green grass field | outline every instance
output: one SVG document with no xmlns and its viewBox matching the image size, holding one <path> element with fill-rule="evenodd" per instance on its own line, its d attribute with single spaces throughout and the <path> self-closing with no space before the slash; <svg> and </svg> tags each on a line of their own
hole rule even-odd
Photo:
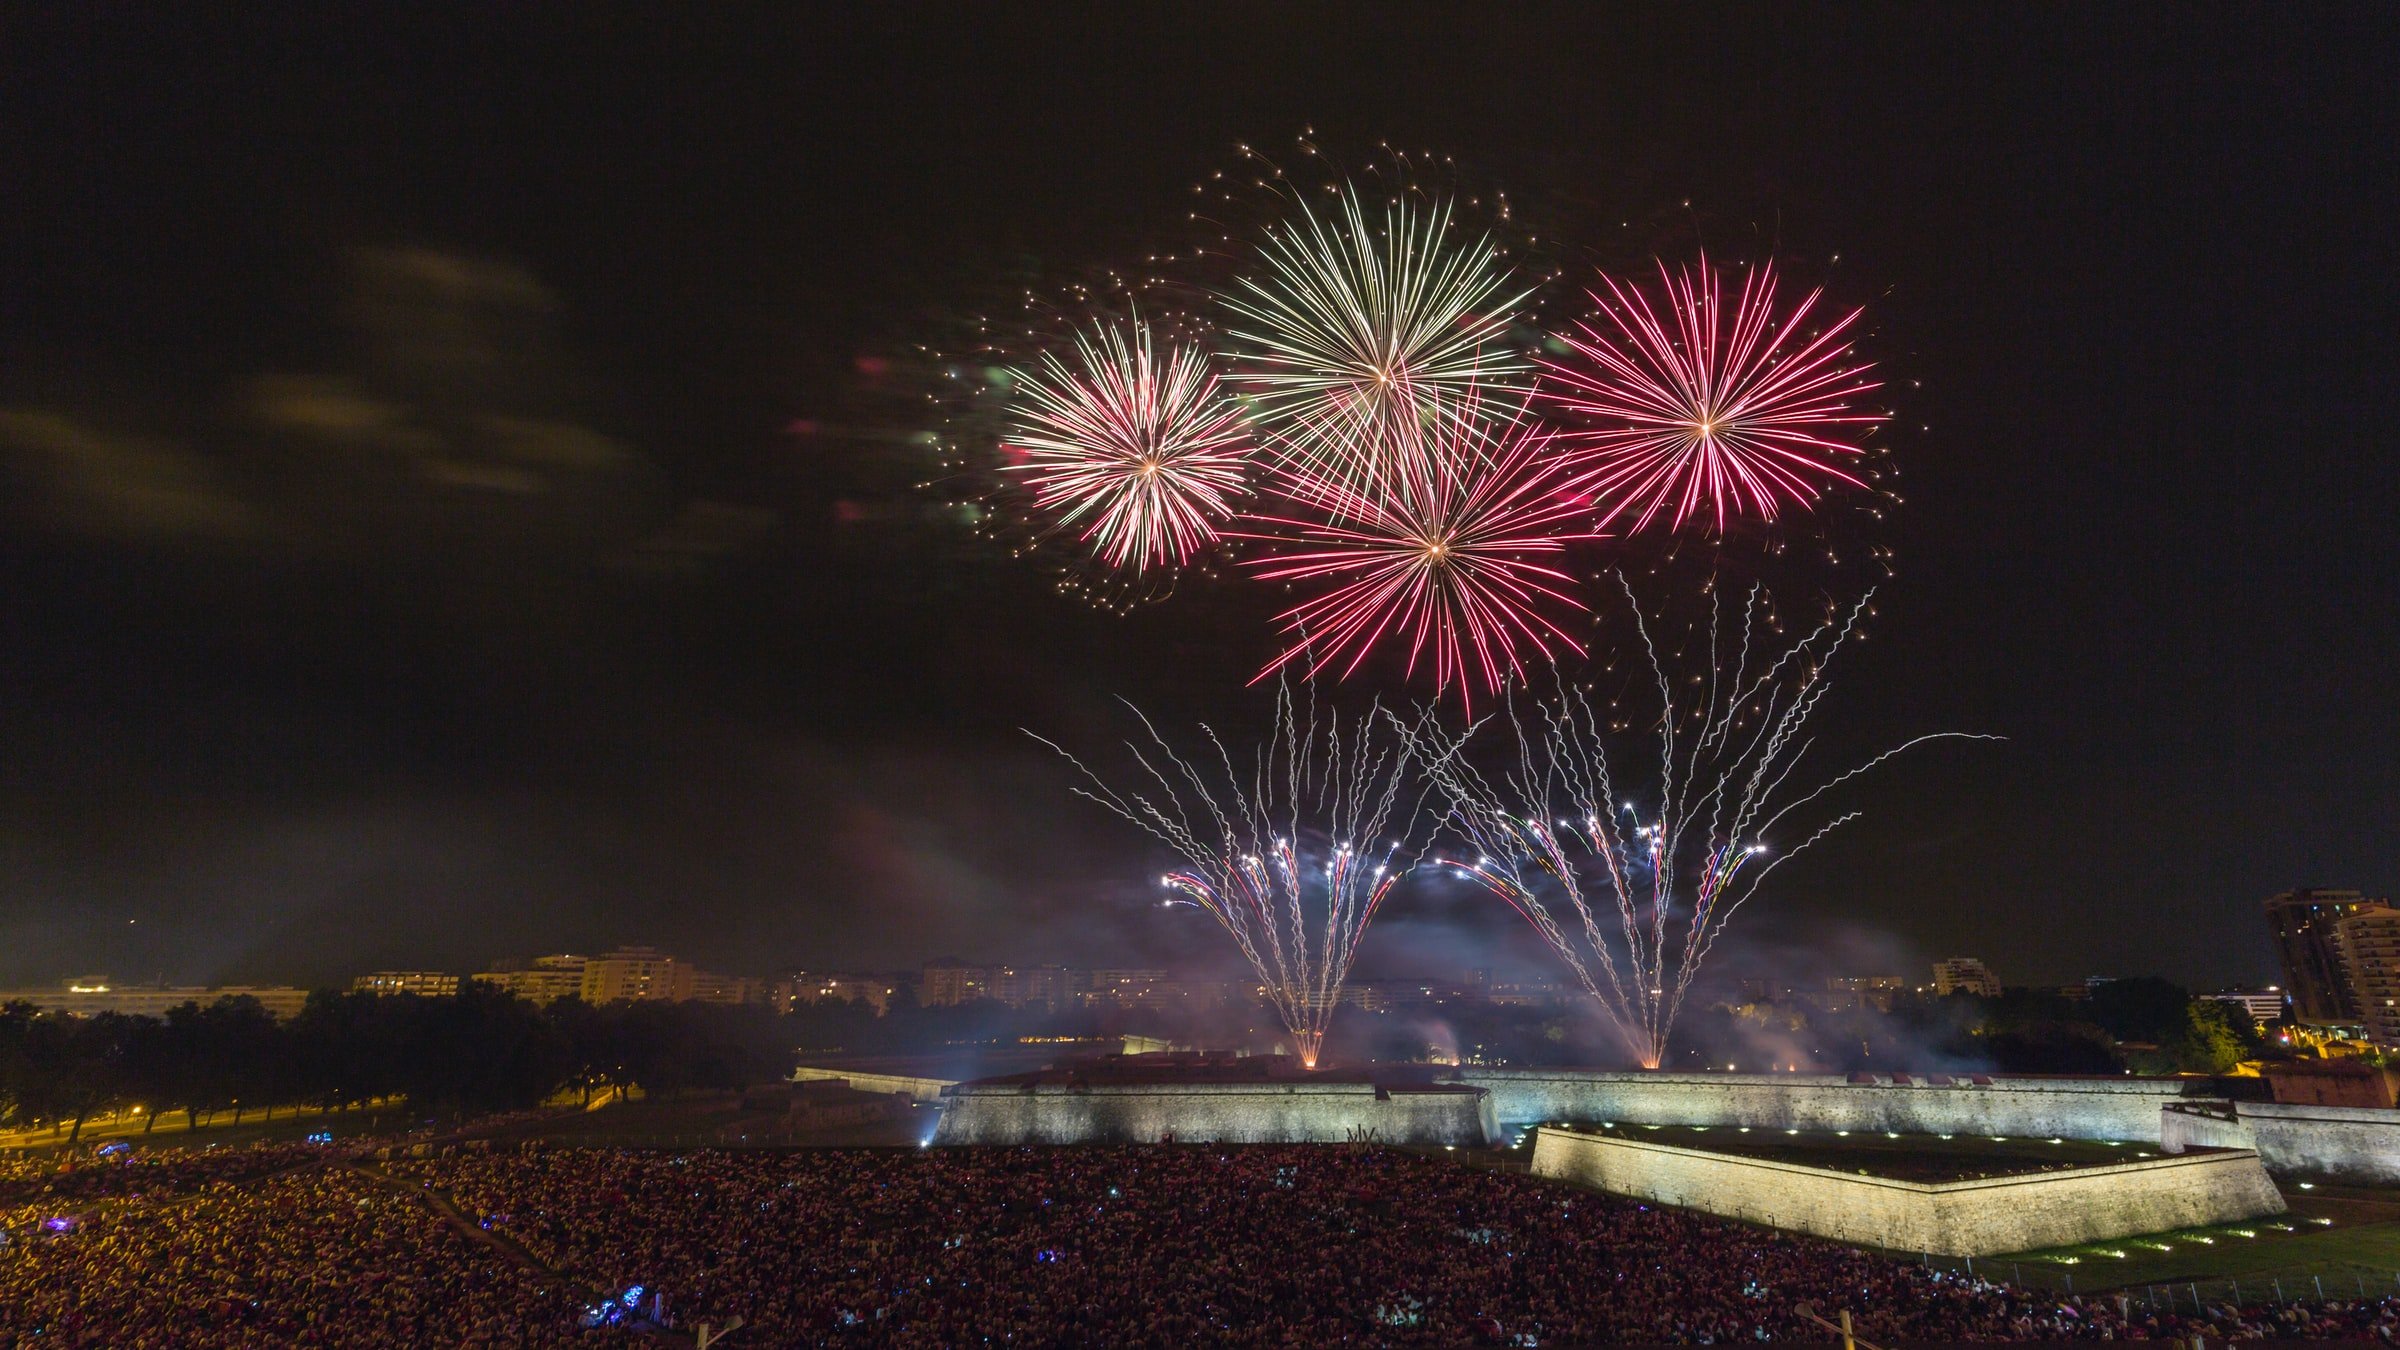
<svg viewBox="0 0 2400 1350">
<path fill-rule="evenodd" d="M 2400 1193 L 2352 1189 L 2324 1196 L 2286 1188 L 2291 1214 L 2263 1219 L 1979 1259 L 1978 1269 L 2015 1266 L 2046 1284 L 2072 1273 L 2079 1289 L 2238 1280 L 2266 1292 L 2279 1280 L 2286 1295 L 2313 1294 L 2320 1278 L 2328 1295 L 2400 1291 Z"/>
</svg>

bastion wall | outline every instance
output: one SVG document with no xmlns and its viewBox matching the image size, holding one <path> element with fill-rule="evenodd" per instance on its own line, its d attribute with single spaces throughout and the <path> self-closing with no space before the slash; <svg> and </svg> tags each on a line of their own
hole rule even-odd
<svg viewBox="0 0 2400 1350">
<path fill-rule="evenodd" d="M 1841 1075 L 1628 1072 L 1463 1068 L 1454 1078 L 1490 1091 L 1495 1115 L 1502 1122 L 1607 1121 L 1642 1124 L 1733 1126 L 2133 1141 L 2157 1141 L 2163 1105 L 2184 1099 L 2185 1082 L 2173 1079 L 1999 1078 L 1986 1084 L 1949 1086 L 1850 1082 Z"/>
<path fill-rule="evenodd" d="M 2284 1212 L 2284 1203 L 2253 1152 L 2215 1152 L 2061 1171 L 1933 1184 L 1908 1182 L 1543 1127 L 1536 1131 L 1531 1171 L 1622 1195 L 1864 1245 L 1958 1256 L 1980 1256 L 2108 1239 Z"/>
<path fill-rule="evenodd" d="M 885 1074 L 855 1072 L 843 1069 L 803 1066 L 794 1070 L 790 1077 L 792 1082 L 825 1081 L 846 1081 L 856 1090 L 878 1093 L 905 1093 L 915 1102 L 939 1102 L 943 1090 L 955 1080 L 948 1080 Z"/>
<path fill-rule="evenodd" d="M 1488 1093 L 1449 1086 L 1433 1089 L 1385 1088 L 1369 1083 L 1022 1084 L 967 1082 L 946 1090 L 942 1117 L 931 1142 L 937 1145 L 1065 1144 L 1162 1141 L 1249 1143 L 1337 1143 L 1368 1138 L 1395 1145 L 1480 1147 L 1498 1138 Z"/>
<path fill-rule="evenodd" d="M 2375 1184 L 2400 1184 L 2400 1110 L 2240 1102 L 2179 1105 L 2163 1112 L 2160 1145 L 2172 1155 L 2192 1146 L 2255 1150 L 2269 1170 L 2279 1175 L 2320 1176 L 2331 1180 Z"/>
</svg>

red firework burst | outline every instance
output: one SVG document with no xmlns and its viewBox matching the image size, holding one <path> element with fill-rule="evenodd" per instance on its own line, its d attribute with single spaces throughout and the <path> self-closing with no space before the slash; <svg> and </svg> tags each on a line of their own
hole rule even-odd
<svg viewBox="0 0 2400 1350">
<path fill-rule="evenodd" d="M 1580 644 L 1553 615 L 1587 608 L 1573 593 L 1574 579 L 1552 565 L 1572 539 L 1585 538 L 1592 497 L 1577 486 L 1591 474 L 1587 456 L 1521 420 L 1499 424 L 1465 415 L 1353 421 L 1344 434 L 1387 436 L 1399 441 L 1352 460 L 1378 465 L 1373 481 L 1363 485 L 1293 460 L 1272 477 L 1282 512 L 1248 517 L 1264 530 L 1237 535 L 1271 543 L 1270 554 L 1248 561 L 1261 579 L 1301 583 L 1314 593 L 1278 617 L 1294 644 L 1259 672 L 1261 677 L 1300 662 L 1311 677 L 1333 666 L 1345 678 L 1387 641 L 1405 647 L 1408 676 L 1427 666 L 1441 691 L 1457 686 L 1462 703 L 1470 706 L 1477 686 L 1495 692 L 1532 657 L 1577 650 Z"/>
<path fill-rule="evenodd" d="M 1823 291 L 1812 291 L 1786 314 L 1776 311 L 1776 278 L 1771 264 L 1743 269 L 1739 291 L 1728 309 L 1722 273 L 1703 258 L 1678 274 L 1660 265 L 1664 309 L 1644 290 L 1603 277 L 1610 295 L 1591 294 L 1607 320 L 1555 335 L 1580 361 L 1541 363 L 1558 385 L 1546 397 L 1587 424 L 1565 434 L 1595 457 L 1588 485 L 1600 503 L 1602 527 L 1627 510 L 1637 510 L 1636 531 L 1671 509 L 1672 529 L 1704 513 L 1722 533 L 1730 516 L 1747 514 L 1771 522 L 1785 504 L 1807 508 L 1833 483 L 1868 486 L 1842 465 L 1864 451 L 1844 429 L 1871 427 L 1887 415 L 1855 406 L 1855 400 L 1879 387 L 1843 336 L 1862 312 L 1855 309 L 1811 333 L 1808 321 Z"/>
</svg>

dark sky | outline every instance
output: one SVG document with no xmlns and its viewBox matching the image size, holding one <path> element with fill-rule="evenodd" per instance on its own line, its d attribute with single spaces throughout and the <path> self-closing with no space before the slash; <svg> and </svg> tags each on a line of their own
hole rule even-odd
<svg viewBox="0 0 2400 1350">
<path fill-rule="evenodd" d="M 1866 347 L 1895 380 L 1906 503 L 1880 621 L 1829 713 L 1863 744 L 1950 726 L 2011 737 L 1909 763 L 1859 796 L 1872 814 L 1760 904 L 1752 957 L 1819 964 L 1981 954 L 2012 982 L 2153 971 L 2199 983 L 2271 977 L 2258 900 L 2294 883 L 2400 890 L 2400 641 L 2394 545 L 2400 21 L 2384 6 L 1643 7 L 1197 6 L 373 7 L 10 8 L 0 38 L 0 984 L 105 970 L 123 978 L 332 980 L 374 964 L 475 968 L 504 955 L 647 940 L 730 969 L 903 964 L 942 954 L 1109 963 L 1216 949 L 1214 937 L 1146 903 L 1151 862 L 1017 728 L 1095 745 L 1122 722 L 1113 694 L 1188 713 L 1223 704 L 1268 651 L 1264 626 L 1202 601 L 1114 620 L 1050 598 L 1042 578 L 949 529 L 907 485 L 920 469 L 906 398 L 873 372 L 1019 274 L 1138 256 L 1238 142 L 1400 143 L 1452 153 L 1523 199 L 1639 218 L 1682 212 L 1701 234 L 1828 260 L 1836 290 L 1871 307 Z M 1368 946 L 1383 969 L 1440 969 L 1515 920 L 1405 893 Z"/>
</svg>

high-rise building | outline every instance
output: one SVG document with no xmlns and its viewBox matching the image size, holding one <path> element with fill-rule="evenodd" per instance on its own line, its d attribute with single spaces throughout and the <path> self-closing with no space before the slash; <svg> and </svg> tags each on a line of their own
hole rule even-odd
<svg viewBox="0 0 2400 1350">
<path fill-rule="evenodd" d="M 2286 999 L 2280 987 L 2271 987 L 2262 990 L 2250 989 L 2232 989 L 2204 995 L 2200 997 L 2233 1005 L 2252 1021 L 2260 1024 L 2277 1023 L 2283 1016 Z"/>
<path fill-rule="evenodd" d="M 2400 910 L 2386 906 L 2362 908 L 2335 922 L 2335 941 L 2348 993 L 2352 997 L 2368 1039 L 2381 1046 L 2400 1046 Z"/>
<path fill-rule="evenodd" d="M 2295 1018 L 2306 1025 L 2358 1025 L 2362 1010 L 2344 975 L 2334 927 L 2344 918 L 2367 911 L 2390 908 L 2388 901 L 2368 899 L 2355 890 L 2305 888 L 2281 893 L 2265 901 L 2265 914 L 2276 941 Z"/>
<path fill-rule="evenodd" d="M 1998 997 L 2002 991 L 2001 983 L 1980 958 L 1954 957 L 1934 964 L 1933 971 L 1936 994 L 1946 996 L 1956 991 L 1987 997 Z"/>
<path fill-rule="evenodd" d="M 449 997 L 458 994 L 461 978 L 452 972 L 419 971 L 377 971 L 354 977 L 351 991 L 384 995 L 407 994 L 428 997 Z"/>
<path fill-rule="evenodd" d="M 592 957 L 584 964 L 579 995 L 584 1003 L 596 1006 L 619 1001 L 681 1001 L 690 996 L 694 968 L 652 947 L 621 947 L 608 955 Z"/>
<path fill-rule="evenodd" d="M 919 1001 L 924 1007 L 954 1006 L 990 996 L 992 973 L 991 968 L 968 965 L 956 958 L 948 957 L 926 962 L 921 971 Z"/>
<path fill-rule="evenodd" d="M 535 958 L 528 967 L 505 964 L 472 976 L 475 982 L 495 987 L 542 1006 L 561 998 L 581 996 L 586 957 L 574 954 L 555 954 Z"/>
</svg>

